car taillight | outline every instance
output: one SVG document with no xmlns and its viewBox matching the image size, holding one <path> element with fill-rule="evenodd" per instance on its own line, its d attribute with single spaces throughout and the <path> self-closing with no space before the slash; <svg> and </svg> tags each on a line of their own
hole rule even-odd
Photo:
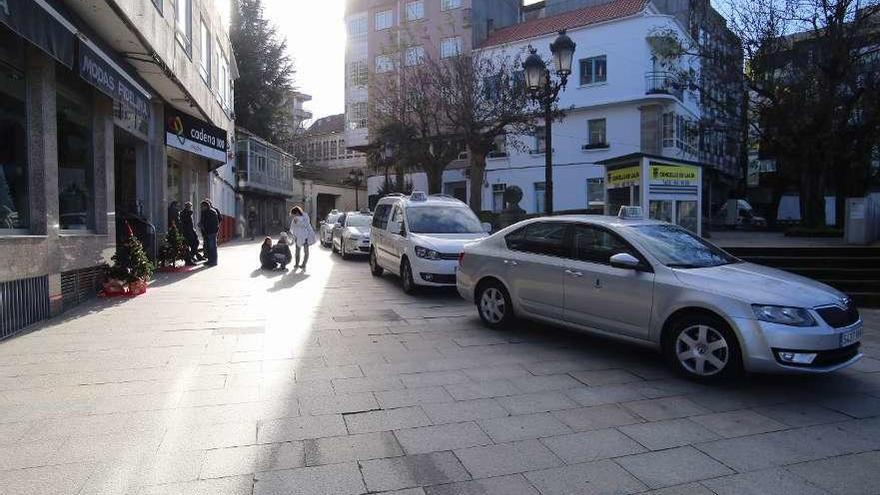
<svg viewBox="0 0 880 495">
<path fill-rule="evenodd" d="M 458 261 L 459 266 L 462 266 L 465 254 L 466 253 L 462 252 L 459 254 Z"/>
</svg>

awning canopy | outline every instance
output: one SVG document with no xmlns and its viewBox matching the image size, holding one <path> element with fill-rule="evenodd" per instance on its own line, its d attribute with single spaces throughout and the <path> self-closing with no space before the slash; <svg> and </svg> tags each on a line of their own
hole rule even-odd
<svg viewBox="0 0 880 495">
<path fill-rule="evenodd" d="M 67 67 L 73 69 L 75 61 L 76 28 L 71 22 L 42 0 L 1 0 L 0 5 L 0 21 L 20 36 L 24 38 Z"/>
</svg>

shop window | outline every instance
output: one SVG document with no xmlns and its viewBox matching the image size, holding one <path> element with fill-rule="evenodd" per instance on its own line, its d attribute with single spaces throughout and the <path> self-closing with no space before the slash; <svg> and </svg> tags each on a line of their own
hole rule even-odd
<svg viewBox="0 0 880 495">
<path fill-rule="evenodd" d="M 57 82 L 56 106 L 57 124 L 59 216 L 61 229 L 80 230 L 89 230 L 94 229 L 95 210 L 92 111 L 91 89 L 65 68 L 57 64 L 56 78 Z"/>
<path fill-rule="evenodd" d="M 673 200 L 649 200 L 649 217 L 652 219 L 671 223 L 673 220 Z"/>
<path fill-rule="evenodd" d="M 587 178 L 587 208 L 591 210 L 600 209 L 598 210 L 604 209 L 605 201 L 605 186 L 603 177 L 599 177 L 595 178 Z"/>
<path fill-rule="evenodd" d="M 25 74 L 10 63 L 0 63 L 0 230 L 23 230 L 29 227 L 28 167 L 27 146 L 26 91 Z M 10 32 L 0 28 L 0 39 L 5 47 L 21 48 L 21 42 L 14 39 Z M 0 53 L 0 60 L 6 61 L 5 50 Z"/>
<path fill-rule="evenodd" d="M 697 201 L 676 201 L 676 223 L 680 226 L 694 233 L 698 232 L 698 220 Z"/>
</svg>

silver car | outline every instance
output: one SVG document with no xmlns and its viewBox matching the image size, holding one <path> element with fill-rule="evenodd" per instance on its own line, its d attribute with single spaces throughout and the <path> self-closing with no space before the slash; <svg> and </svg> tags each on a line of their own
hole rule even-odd
<svg viewBox="0 0 880 495">
<path fill-rule="evenodd" d="M 858 351 L 863 322 L 850 299 L 835 289 L 803 277 L 740 260 L 678 226 L 656 221 L 600 216 L 563 216 L 523 221 L 464 248 L 457 276 L 457 288 L 462 297 L 475 303 L 485 325 L 502 328 L 515 317 L 524 317 L 657 347 L 679 372 L 699 380 L 710 381 L 742 372 L 830 372 L 853 364 L 863 355 Z"/>
<path fill-rule="evenodd" d="M 343 214 L 338 218 L 332 233 L 332 238 L 331 242 L 333 251 L 340 254 L 344 260 L 353 255 L 360 255 L 367 256 L 370 252 L 371 241 L 370 238 L 370 230 L 373 216 L 369 213 L 357 212 L 348 212 Z"/>
<path fill-rule="evenodd" d="M 332 233 L 337 221 L 342 214 L 342 213 L 335 209 L 334 209 L 328 213 L 325 219 L 320 222 L 319 235 L 319 239 L 323 247 L 330 247 L 332 242 Z"/>
</svg>

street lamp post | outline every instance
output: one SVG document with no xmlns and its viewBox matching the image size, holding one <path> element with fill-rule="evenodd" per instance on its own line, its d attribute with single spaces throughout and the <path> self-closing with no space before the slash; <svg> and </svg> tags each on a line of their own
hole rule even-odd
<svg viewBox="0 0 880 495">
<path fill-rule="evenodd" d="M 350 184 L 354 186 L 356 203 L 355 208 L 356 211 L 359 211 L 359 192 L 358 188 L 363 184 L 364 174 L 363 170 L 359 169 L 352 169 L 349 173 L 348 180 Z"/>
<path fill-rule="evenodd" d="M 561 30 L 555 41 L 549 45 L 553 58 L 553 63 L 558 80 L 554 82 L 551 78 L 551 73 L 535 48 L 529 46 L 530 54 L 522 64 L 524 71 L 526 88 L 531 98 L 541 105 L 544 114 L 545 130 L 545 214 L 549 215 L 553 214 L 553 197 L 552 142 L 551 129 L 553 114 L 553 104 L 557 101 L 559 93 L 565 88 L 568 77 L 571 73 L 573 55 L 576 45 L 566 34 L 565 30 Z"/>
</svg>

